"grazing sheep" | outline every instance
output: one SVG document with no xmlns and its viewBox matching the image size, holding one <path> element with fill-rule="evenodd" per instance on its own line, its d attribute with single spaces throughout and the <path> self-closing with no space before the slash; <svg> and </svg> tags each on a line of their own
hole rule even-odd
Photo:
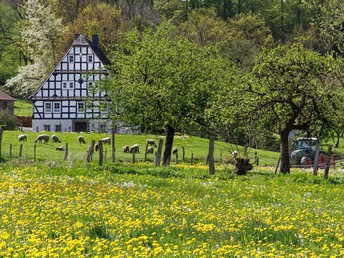
<svg viewBox="0 0 344 258">
<path fill-rule="evenodd" d="M 78 140 L 80 144 L 81 143 L 85 144 L 86 143 L 84 137 L 82 136 L 78 136 Z"/>
<path fill-rule="evenodd" d="M 39 143 L 42 143 L 43 140 L 45 145 L 48 141 L 49 143 L 49 135 L 45 134 L 41 134 L 43 135 L 40 135 L 36 138 L 34 142 L 37 143 L 39 140 Z"/>
<path fill-rule="evenodd" d="M 61 143 L 61 142 L 58 136 L 56 135 L 52 135 L 52 141 L 56 143 L 56 142 Z"/>
<path fill-rule="evenodd" d="M 129 146 L 127 145 L 126 144 L 123 148 L 123 152 L 125 153 L 129 153 Z"/>
<path fill-rule="evenodd" d="M 105 137 L 107 138 L 103 138 L 102 141 L 104 143 L 108 143 L 110 146 L 111 141 L 110 137 Z"/>
<path fill-rule="evenodd" d="M 172 150 L 173 155 L 174 154 L 178 153 L 178 151 L 177 147 L 174 147 Z"/>
<path fill-rule="evenodd" d="M 233 151 L 232 154 L 233 158 L 237 158 L 238 156 L 238 151 Z"/>
<path fill-rule="evenodd" d="M 139 153 L 139 145 L 137 144 L 135 144 L 129 148 L 129 152 L 132 153 Z"/>
<path fill-rule="evenodd" d="M 56 150 L 60 151 L 64 151 L 65 150 L 64 147 L 56 147 Z"/>
<path fill-rule="evenodd" d="M 150 145 L 147 149 L 147 154 L 153 154 L 154 150 L 155 149 L 151 146 Z"/>
<path fill-rule="evenodd" d="M 27 141 L 27 136 L 24 134 L 22 134 L 18 136 L 18 138 L 19 142 L 24 141 L 28 142 Z"/>
<path fill-rule="evenodd" d="M 146 142 L 147 145 L 151 146 L 155 146 L 156 147 L 155 141 L 152 139 L 147 139 Z"/>
</svg>

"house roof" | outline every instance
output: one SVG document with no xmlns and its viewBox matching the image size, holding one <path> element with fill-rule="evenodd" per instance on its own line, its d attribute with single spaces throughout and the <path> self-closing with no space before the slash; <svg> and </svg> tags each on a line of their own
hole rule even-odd
<svg viewBox="0 0 344 258">
<path fill-rule="evenodd" d="M 16 99 L 10 96 L 4 92 L 0 90 L 0 100 L 8 100 L 12 101 L 10 100 L 14 101 Z"/>
<path fill-rule="evenodd" d="M 110 63 L 110 61 L 108 59 L 100 49 L 98 44 L 98 40 L 93 40 L 93 42 L 89 41 L 83 34 L 78 34 L 80 35 L 76 35 L 76 37 L 73 43 L 72 42 L 72 46 L 90 46 L 92 50 L 93 50 L 100 60 L 104 65 L 109 65 Z"/>
</svg>

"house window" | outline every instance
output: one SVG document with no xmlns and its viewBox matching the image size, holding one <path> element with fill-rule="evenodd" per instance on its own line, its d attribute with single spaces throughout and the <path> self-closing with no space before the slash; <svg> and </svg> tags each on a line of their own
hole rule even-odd
<svg viewBox="0 0 344 258">
<path fill-rule="evenodd" d="M 77 112 L 79 113 L 83 113 L 85 110 L 85 103 L 83 102 L 78 102 L 77 105 Z"/>
<path fill-rule="evenodd" d="M 44 126 L 44 130 L 47 131 L 51 132 L 50 131 L 50 125 L 49 124 L 45 124 Z"/>
<path fill-rule="evenodd" d="M 8 102 L 5 100 L 3 100 L 2 103 L 2 109 L 7 109 L 8 107 Z"/>
<path fill-rule="evenodd" d="M 61 125 L 60 124 L 56 124 L 55 127 L 55 131 L 57 132 L 61 132 Z"/>
<path fill-rule="evenodd" d="M 50 102 L 46 102 L 45 105 L 45 112 L 47 113 L 51 113 L 52 111 L 52 103 Z"/>
<path fill-rule="evenodd" d="M 69 63 L 73 63 L 74 61 L 74 56 L 73 55 L 69 55 L 68 58 Z"/>
<path fill-rule="evenodd" d="M 63 88 L 66 89 L 67 87 L 67 82 L 63 82 Z"/>
<path fill-rule="evenodd" d="M 100 132 L 105 132 L 106 130 L 106 125 L 104 124 L 100 124 Z"/>
<path fill-rule="evenodd" d="M 91 63 L 93 62 L 93 56 L 92 55 L 88 55 L 88 62 Z"/>
<path fill-rule="evenodd" d="M 74 82 L 69 82 L 69 88 L 74 88 Z"/>
<path fill-rule="evenodd" d="M 59 102 L 55 102 L 54 105 L 54 113 L 60 113 L 61 111 L 61 106 Z"/>
</svg>

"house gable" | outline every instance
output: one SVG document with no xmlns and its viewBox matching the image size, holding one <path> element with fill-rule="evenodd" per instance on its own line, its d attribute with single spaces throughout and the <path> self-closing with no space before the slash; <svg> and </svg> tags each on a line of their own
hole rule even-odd
<svg viewBox="0 0 344 258">
<path fill-rule="evenodd" d="M 42 120 L 46 120 L 46 124 L 44 124 L 44 128 L 50 128 L 47 121 L 59 120 L 63 119 L 70 120 L 75 124 L 75 120 L 107 119 L 107 113 L 97 108 L 101 100 L 106 99 L 106 93 L 96 90 L 94 90 L 98 81 L 104 79 L 108 74 L 105 65 L 110 64 L 108 60 L 98 47 L 98 38 L 94 38 L 94 42 L 89 42 L 84 35 L 78 35 L 68 50 L 52 72 L 42 84 L 40 87 L 31 97 L 34 103 L 33 122 L 33 128 L 37 123 L 42 131 Z M 92 103 L 95 108 L 87 108 L 85 102 L 86 98 L 92 99 Z M 73 130 L 74 126 L 68 126 L 68 130 Z"/>
</svg>

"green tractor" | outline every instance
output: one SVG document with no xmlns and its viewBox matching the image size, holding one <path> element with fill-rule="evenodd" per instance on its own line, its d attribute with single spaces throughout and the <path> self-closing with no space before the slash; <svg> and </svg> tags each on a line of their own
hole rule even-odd
<svg viewBox="0 0 344 258">
<path fill-rule="evenodd" d="M 316 149 L 316 147 L 319 143 L 318 139 L 311 137 L 313 138 L 302 137 L 293 142 L 293 145 L 295 150 L 291 153 L 291 157 L 290 161 L 291 165 L 305 165 L 309 166 L 314 164 Z M 326 163 L 326 152 L 320 149 L 319 154 L 319 165 L 322 165 Z"/>
</svg>

